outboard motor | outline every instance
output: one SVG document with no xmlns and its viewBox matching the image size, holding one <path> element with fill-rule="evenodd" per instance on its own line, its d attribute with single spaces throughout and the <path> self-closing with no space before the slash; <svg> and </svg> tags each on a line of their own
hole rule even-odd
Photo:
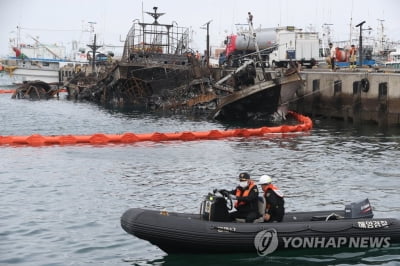
<svg viewBox="0 0 400 266">
<path fill-rule="evenodd" d="M 368 198 L 358 202 L 354 202 L 345 206 L 345 218 L 349 219 L 362 218 L 372 218 L 373 216 L 372 206 L 371 206 L 369 201 Z"/>
<path fill-rule="evenodd" d="M 219 221 L 223 222 L 226 221 L 230 221 L 229 211 L 227 206 L 227 202 L 226 198 L 222 196 L 218 196 L 214 194 L 209 193 L 205 198 L 201 205 L 200 210 L 200 214 L 202 218 L 202 219 L 212 221 Z"/>
</svg>

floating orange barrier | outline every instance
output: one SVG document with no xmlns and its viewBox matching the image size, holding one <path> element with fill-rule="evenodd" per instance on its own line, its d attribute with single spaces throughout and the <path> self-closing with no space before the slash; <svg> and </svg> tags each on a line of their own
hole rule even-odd
<svg viewBox="0 0 400 266">
<path fill-rule="evenodd" d="M 5 90 L 0 90 L 0 94 L 10 93 L 14 93 L 16 91 L 13 89 L 3 89 Z"/>
<path fill-rule="evenodd" d="M 240 137 L 261 136 L 272 133 L 283 133 L 307 131 L 312 129 L 312 120 L 308 117 L 292 112 L 288 113 L 294 117 L 301 123 L 296 125 L 285 125 L 273 127 L 265 127 L 250 129 L 215 130 L 206 131 L 190 132 L 160 133 L 160 132 L 137 134 L 132 133 L 116 134 L 105 134 L 99 133 L 91 135 L 71 135 L 49 136 L 43 136 L 39 134 L 35 134 L 28 136 L 0 136 L 0 145 L 28 145 L 32 146 L 53 145 L 91 144 L 94 145 L 104 145 L 110 143 L 131 143 L 143 141 L 151 141 L 155 142 L 177 140 L 186 141 L 210 139 L 217 139 L 233 137 Z"/>
<path fill-rule="evenodd" d="M 0 89 L 0 94 L 13 93 L 15 93 L 16 90 L 14 89 Z M 65 89 L 59 89 L 58 92 L 67 92 L 67 90 Z"/>
</svg>

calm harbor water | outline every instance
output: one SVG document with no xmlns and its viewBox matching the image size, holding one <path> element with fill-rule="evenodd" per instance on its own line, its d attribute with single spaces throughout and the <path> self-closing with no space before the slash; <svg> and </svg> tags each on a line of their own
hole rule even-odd
<svg viewBox="0 0 400 266">
<path fill-rule="evenodd" d="M 400 129 L 381 130 L 375 126 L 356 127 L 342 122 L 314 119 L 314 130 L 305 133 L 219 140 L 158 142 L 145 142 L 126 145 L 92 145 L 28 147 L 0 146 L 0 195 L 0 264 L 11 265 L 250 265 L 400 265 L 400 246 L 394 246 L 385 249 L 324 251 L 318 250 L 298 250 L 273 253 L 267 257 L 259 257 L 255 254 L 215 255 L 168 255 L 149 243 L 125 233 L 120 226 L 120 215 L 131 206 L 172 211 L 198 212 L 202 197 L 214 188 L 232 188 L 236 185 L 238 172 L 247 171 L 256 178 L 265 173 L 272 175 L 276 183 L 286 195 L 286 206 L 289 211 L 303 210 L 340 209 L 347 203 L 368 197 L 374 207 L 375 217 L 400 217 L 400 169 L 398 165 L 400 154 Z M 0 94 L 1 136 L 38 134 L 53 135 L 133 132 L 138 133 L 223 129 L 228 126 L 216 122 L 197 120 L 180 116 L 165 117 L 146 114 L 113 112 L 88 103 L 77 103 L 65 100 L 63 95 L 59 100 L 39 101 L 12 100 L 10 94 Z"/>
</svg>

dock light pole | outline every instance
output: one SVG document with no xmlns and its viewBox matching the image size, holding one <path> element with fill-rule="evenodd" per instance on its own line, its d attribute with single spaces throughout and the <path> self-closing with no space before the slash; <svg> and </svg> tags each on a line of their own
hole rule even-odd
<svg viewBox="0 0 400 266">
<path fill-rule="evenodd" d="M 356 27 L 360 27 L 359 44 L 359 66 L 362 67 L 362 46 L 363 48 L 362 43 L 362 25 L 367 22 L 365 21 L 362 22 L 355 26 Z"/>
<path fill-rule="evenodd" d="M 203 27 L 206 26 L 207 33 L 206 48 L 206 62 L 208 68 L 209 65 L 210 48 L 209 41 L 210 43 L 209 36 L 209 24 L 213 21 L 211 20 L 209 21 L 202 26 L 202 29 L 206 29 Z"/>
</svg>

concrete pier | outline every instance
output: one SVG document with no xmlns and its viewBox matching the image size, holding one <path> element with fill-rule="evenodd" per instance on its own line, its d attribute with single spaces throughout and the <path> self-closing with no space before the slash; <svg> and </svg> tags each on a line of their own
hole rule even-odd
<svg viewBox="0 0 400 266">
<path fill-rule="evenodd" d="M 352 121 L 355 123 L 362 123 L 369 122 L 376 123 L 380 126 L 400 125 L 400 73 L 379 71 L 371 69 L 362 69 L 354 71 L 347 70 L 337 70 L 335 73 L 325 69 L 302 70 L 301 75 L 305 82 L 304 87 L 297 91 L 297 98 L 290 103 L 291 109 L 303 114 L 310 115 L 311 117 L 320 116 L 331 118 L 335 118 Z"/>
</svg>

